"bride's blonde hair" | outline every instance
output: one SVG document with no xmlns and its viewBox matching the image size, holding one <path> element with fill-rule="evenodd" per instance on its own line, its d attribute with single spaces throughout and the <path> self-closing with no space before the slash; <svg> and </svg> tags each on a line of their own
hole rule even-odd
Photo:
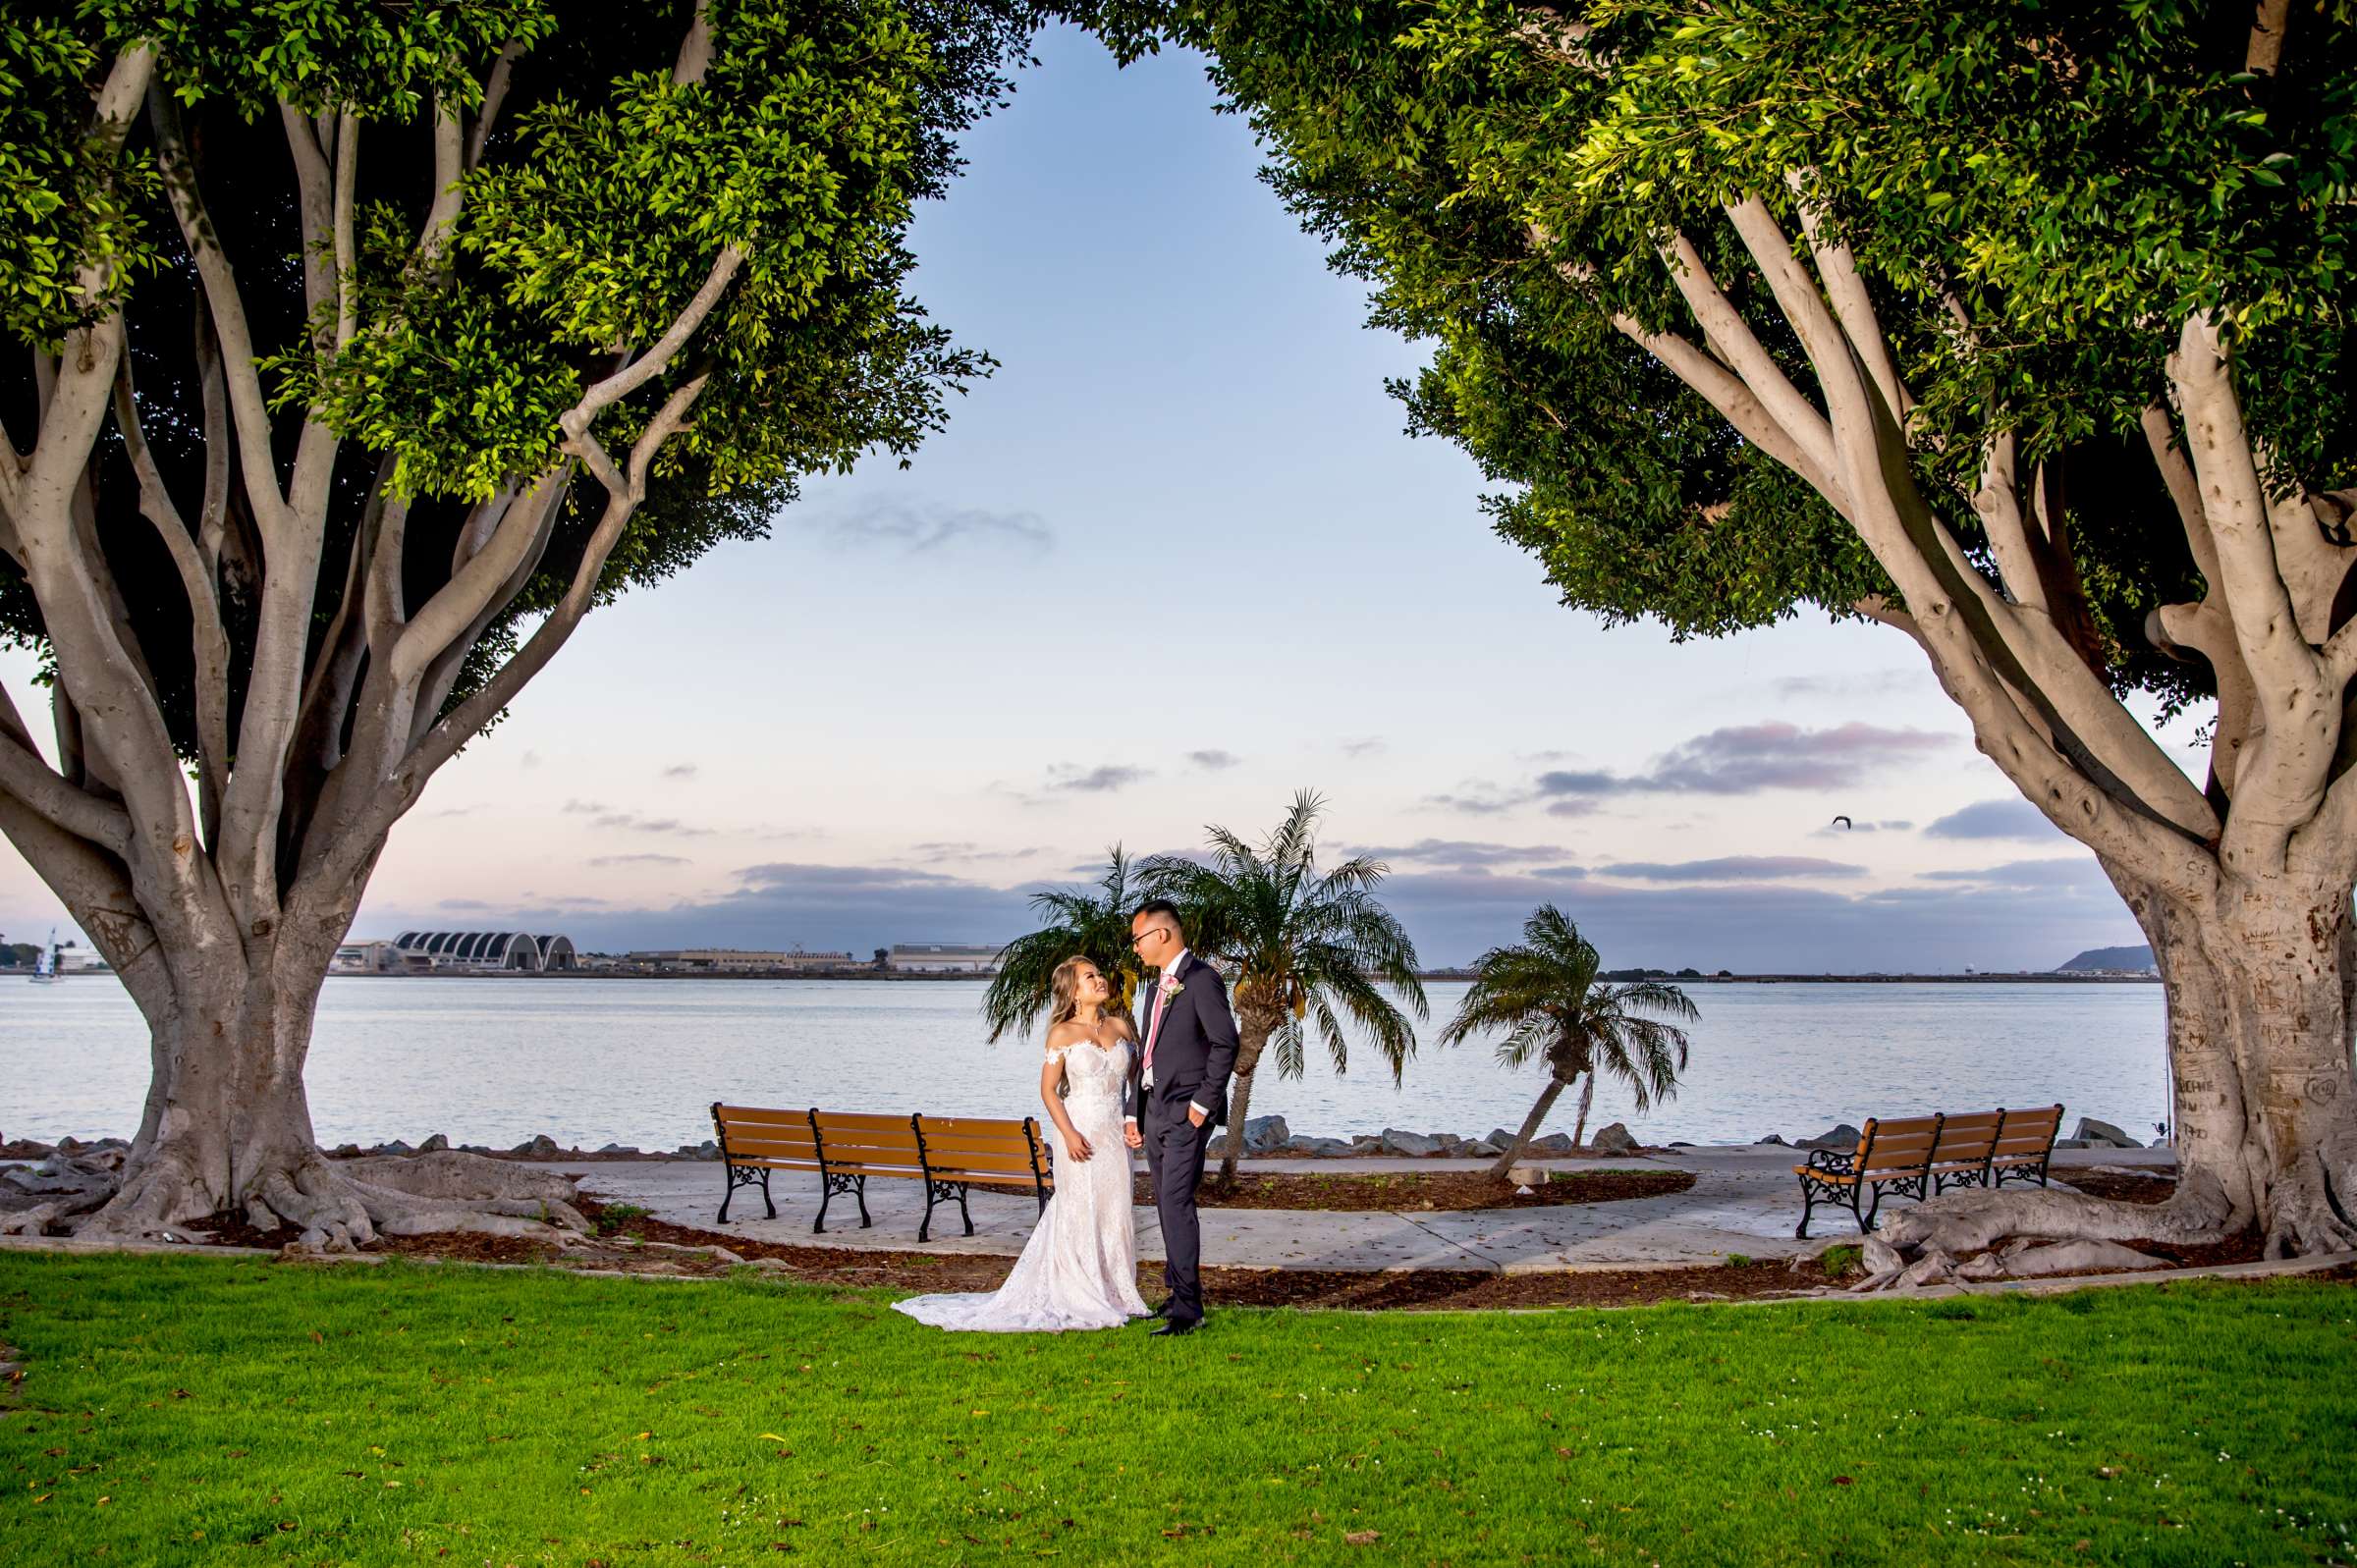
<svg viewBox="0 0 2357 1568">
<path fill-rule="evenodd" d="M 1052 1003 L 1051 1026 L 1072 1021 L 1076 1017 L 1079 1000 L 1077 996 L 1078 972 L 1081 966 L 1097 967 L 1084 955 L 1075 954 L 1062 961 L 1053 972 L 1051 979 Z"/>
</svg>

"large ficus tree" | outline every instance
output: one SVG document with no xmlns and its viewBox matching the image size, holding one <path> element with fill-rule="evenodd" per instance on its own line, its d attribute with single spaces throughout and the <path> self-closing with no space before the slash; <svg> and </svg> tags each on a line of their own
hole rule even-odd
<svg viewBox="0 0 2357 1568">
<path fill-rule="evenodd" d="M 1967 1245 L 2008 1230 L 2194 1237 L 2258 1224 L 2275 1255 L 2357 1246 L 2357 1091 L 2350 1068 L 2357 860 L 2356 376 L 2348 306 L 2357 216 L 2357 27 L 2347 3 L 1942 4 L 1924 0 L 1638 0 L 1554 7 L 1499 0 L 1242 1 L 1109 7 L 1098 19 L 1134 46 L 1174 35 L 1211 50 L 1218 81 L 1270 141 L 1278 187 L 1374 291 L 1377 319 L 1434 344 L 1430 367 L 1401 390 L 1417 426 L 1462 443 L 1506 488 L 1493 503 L 1500 531 L 1536 554 L 1569 604 L 1706 636 L 1774 622 L 1805 606 L 1881 622 L 1919 647 L 1992 761 L 2060 829 L 2091 848 L 2151 938 L 2166 984 L 2181 1183 L 2167 1206 L 2131 1210 L 2060 1194 L 1960 1195 L 1900 1217 L 1899 1237 Z M 2188 705 L 2208 719 L 2206 772 L 2190 778 L 2152 728 Z"/>
<path fill-rule="evenodd" d="M 44 655 L 53 764 L 0 694 L 0 826 L 122 977 L 152 1030 L 153 1085 L 117 1192 L 86 1227 L 136 1234 L 231 1208 L 335 1245 L 452 1217 L 449 1210 L 321 1163 L 301 1087 L 316 992 L 389 834 L 440 767 L 498 717 L 600 601 L 672 572 L 723 538 L 754 536 L 801 474 L 913 445 L 940 421 L 945 394 L 981 369 L 907 298 L 909 211 L 955 174 L 954 135 L 994 100 L 1024 34 L 1016 8 L 949 0 L 674 0 L 566 7 L 543 0 L 61 0 L 14 7 L 0 25 L 0 309 L 12 373 L 0 377 L 0 631 Z"/>
</svg>

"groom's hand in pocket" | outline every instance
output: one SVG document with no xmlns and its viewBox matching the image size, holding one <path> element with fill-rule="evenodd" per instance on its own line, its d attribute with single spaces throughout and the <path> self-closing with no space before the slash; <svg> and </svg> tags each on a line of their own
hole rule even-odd
<svg viewBox="0 0 2357 1568">
<path fill-rule="evenodd" d="M 1207 1119 L 1207 1112 L 1190 1105 L 1187 1114 L 1189 1125 L 1198 1128 L 1202 1127 Z"/>
</svg>

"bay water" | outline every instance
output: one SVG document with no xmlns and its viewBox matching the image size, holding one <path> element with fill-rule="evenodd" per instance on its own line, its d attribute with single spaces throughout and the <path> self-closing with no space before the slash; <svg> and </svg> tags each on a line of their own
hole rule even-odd
<svg viewBox="0 0 2357 1568">
<path fill-rule="evenodd" d="M 985 1042 L 979 981 L 919 982 L 337 977 L 325 983 L 306 1080 L 316 1132 L 325 1145 L 448 1137 L 502 1148 L 545 1132 L 563 1145 L 667 1148 L 711 1137 L 710 1103 L 1011 1116 L 1037 1112 L 1038 1039 Z M 1675 1097 L 1639 1117 L 1623 1085 L 1601 1082 L 1590 1126 L 1623 1119 L 1643 1141 L 1746 1142 L 1772 1132 L 1795 1139 L 1870 1115 L 2052 1104 L 2110 1121 L 2145 1142 L 2166 1113 L 2163 989 L 2156 984 L 1711 984 L 1689 988 L 1702 1015 L 1691 1028 L 1691 1062 Z M 146 1030 L 128 997 L 109 976 L 78 976 L 50 987 L 0 979 L 0 1136 L 87 1138 L 135 1132 L 149 1073 Z M 1433 983 L 1420 1048 L 1398 1084 L 1362 1039 L 1340 1075 L 1313 1034 L 1304 1077 L 1286 1081 L 1264 1063 L 1250 1109 L 1285 1115 L 1295 1134 L 1342 1136 L 1391 1127 L 1477 1135 L 1517 1124 L 1544 1083 L 1541 1067 L 1502 1068 L 1487 1046 L 1443 1049 L 1429 1043 L 1465 995 L 1463 984 Z M 1575 1102 L 1565 1094 L 1548 1128 L 1569 1132 Z"/>
</svg>

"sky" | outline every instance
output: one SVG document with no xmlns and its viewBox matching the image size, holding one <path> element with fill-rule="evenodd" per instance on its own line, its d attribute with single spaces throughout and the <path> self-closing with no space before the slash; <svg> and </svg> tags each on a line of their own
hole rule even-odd
<svg viewBox="0 0 2357 1568">
<path fill-rule="evenodd" d="M 1793 972 L 2053 968 L 2085 947 L 2142 941 L 2091 855 L 2048 826 L 1981 755 L 1915 647 L 1895 631 L 1806 616 L 1770 629 L 1692 644 L 1561 608 L 1535 561 L 1488 531 L 1482 476 L 1458 448 L 1409 436 L 1384 382 L 1419 366 L 1418 346 L 1365 326 L 1364 285 L 1337 275 L 1265 185 L 1248 126 L 1216 113 L 1198 59 L 1166 55 L 1121 72 L 1093 39 L 1047 34 L 1010 108 L 968 135 L 966 176 L 915 225 L 916 294 L 936 318 L 1001 362 L 905 471 L 885 459 L 810 483 L 763 541 L 724 545 L 675 580 L 594 613 L 500 726 L 444 770 L 393 835 L 353 932 L 363 939 L 418 927 L 560 930 L 590 950 L 714 946 L 867 951 L 897 942 L 999 942 L 1027 929 L 1029 892 L 1092 878 L 1114 842 L 1139 854 L 1199 848 L 1212 823 L 1258 838 L 1304 787 L 1327 797 L 1322 858 L 1374 851 L 1392 868 L 1383 892 L 1430 965 L 1464 964 L 1554 901 L 1615 965 Z M 0 934 L 26 941 L 72 923 L 24 862 L 0 842 Z M 32 714 L 31 659 L 0 651 L 0 678 Z"/>
</svg>

